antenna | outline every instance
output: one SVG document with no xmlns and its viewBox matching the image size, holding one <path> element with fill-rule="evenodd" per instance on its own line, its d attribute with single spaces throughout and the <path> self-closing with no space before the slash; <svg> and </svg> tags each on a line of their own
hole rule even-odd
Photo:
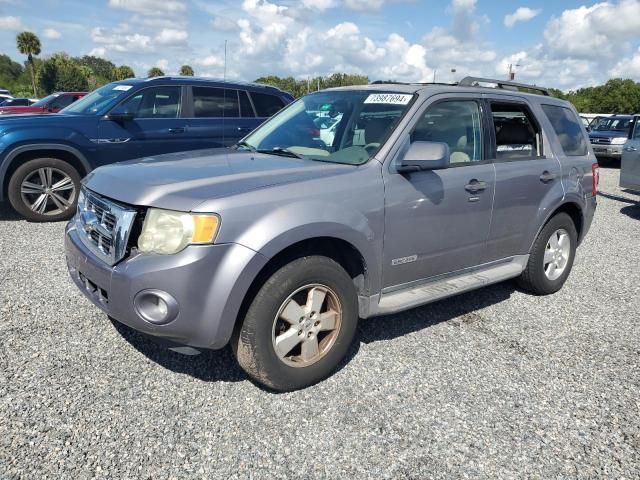
<svg viewBox="0 0 640 480">
<path fill-rule="evenodd" d="M 226 82 L 226 76 L 227 58 L 227 41 L 225 38 L 224 47 L 224 63 L 223 78 Z"/>
</svg>

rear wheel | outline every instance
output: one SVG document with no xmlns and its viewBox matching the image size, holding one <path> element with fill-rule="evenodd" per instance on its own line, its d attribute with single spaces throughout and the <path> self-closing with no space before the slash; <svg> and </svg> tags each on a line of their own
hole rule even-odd
<svg viewBox="0 0 640 480">
<path fill-rule="evenodd" d="M 519 286 L 526 290 L 538 295 L 545 295 L 555 293 L 561 289 L 569 275 L 573 265 L 577 243 L 577 232 L 572 218 L 565 213 L 559 213 L 549 220 L 539 234 L 532 248 L 527 266 L 518 281 Z"/>
<path fill-rule="evenodd" d="M 29 161 L 20 166 L 14 173 L 9 181 L 8 192 L 9 201 L 15 210 L 28 220 L 36 222 L 44 222 L 66 220 L 72 217 L 75 212 L 80 184 L 80 176 L 74 167 L 64 161 L 54 158 L 38 158 Z"/>
<path fill-rule="evenodd" d="M 253 379 L 275 390 L 289 391 L 307 387 L 329 376 L 346 354 L 354 336 L 358 318 L 357 294 L 351 278 L 339 264 L 326 257 L 314 256 L 295 260 L 274 273 L 261 288 L 253 300 L 241 325 L 231 343 L 240 365 Z"/>
</svg>

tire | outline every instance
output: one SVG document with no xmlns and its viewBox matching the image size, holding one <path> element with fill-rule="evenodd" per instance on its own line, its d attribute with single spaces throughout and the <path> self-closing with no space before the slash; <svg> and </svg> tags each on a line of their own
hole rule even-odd
<svg viewBox="0 0 640 480">
<path fill-rule="evenodd" d="M 10 178 L 8 188 L 8 198 L 13 208 L 26 219 L 33 222 L 52 222 L 70 219 L 75 214 L 80 184 L 80 175 L 74 167 L 65 161 L 55 158 L 37 158 L 26 162 L 17 169 Z"/>
<path fill-rule="evenodd" d="M 240 365 L 252 379 L 276 391 L 292 391 L 312 385 L 328 377 L 346 355 L 354 337 L 358 319 L 357 293 L 352 280 L 341 266 L 329 258 L 318 256 L 311 256 L 297 259 L 277 270 L 261 287 L 249 306 L 240 327 L 236 329 L 232 342 L 232 347 Z M 314 357 L 314 339 L 318 349 Z M 334 328 L 329 330 L 321 330 L 330 327 L 332 323 Z"/>
<path fill-rule="evenodd" d="M 559 213 L 550 219 L 540 232 L 533 245 L 527 266 L 522 274 L 517 280 L 518 285 L 524 290 L 537 295 L 547 295 L 555 293 L 562 288 L 570 273 L 573 265 L 577 244 L 577 233 L 575 225 L 571 217 L 565 213 Z"/>
</svg>

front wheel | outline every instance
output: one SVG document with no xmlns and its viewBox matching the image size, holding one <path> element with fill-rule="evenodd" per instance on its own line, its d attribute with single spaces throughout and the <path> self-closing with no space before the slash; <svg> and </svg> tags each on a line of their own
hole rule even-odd
<svg viewBox="0 0 640 480">
<path fill-rule="evenodd" d="M 241 367 L 256 381 L 278 391 L 290 391 L 306 387 L 321 381 L 332 373 L 346 354 L 354 336 L 358 318 L 357 294 L 352 280 L 341 266 L 329 258 L 317 256 L 296 259 L 275 272 L 260 289 L 248 309 L 241 326 L 232 340 L 232 346 Z"/>
<path fill-rule="evenodd" d="M 560 290 L 568 277 L 572 268 L 577 245 L 577 232 L 572 218 L 565 213 L 559 213 L 550 219 L 540 232 L 532 248 L 527 266 L 518 281 L 519 286 L 528 291 L 537 295 L 546 295 L 554 293 Z"/>
<path fill-rule="evenodd" d="M 80 184 L 80 176 L 75 168 L 65 161 L 54 158 L 38 158 L 29 161 L 20 166 L 14 173 L 9 181 L 8 190 L 9 201 L 14 209 L 29 221 L 40 222 L 49 222 L 67 220 L 72 217 L 75 212 Z"/>
</svg>

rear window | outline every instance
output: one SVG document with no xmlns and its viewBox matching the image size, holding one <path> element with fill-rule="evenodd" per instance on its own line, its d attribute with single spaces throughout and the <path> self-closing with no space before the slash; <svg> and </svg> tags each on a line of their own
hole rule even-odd
<svg viewBox="0 0 640 480">
<path fill-rule="evenodd" d="M 585 136 L 577 118 L 572 110 L 566 107 L 547 105 L 542 105 L 542 108 L 550 122 L 559 140 L 565 155 L 570 156 L 582 156 L 586 155 L 588 150 L 587 143 Z"/>
<path fill-rule="evenodd" d="M 277 96 L 268 94 L 251 92 L 251 95 L 256 111 L 258 117 L 270 117 L 276 113 L 285 106 L 283 100 Z"/>
</svg>

